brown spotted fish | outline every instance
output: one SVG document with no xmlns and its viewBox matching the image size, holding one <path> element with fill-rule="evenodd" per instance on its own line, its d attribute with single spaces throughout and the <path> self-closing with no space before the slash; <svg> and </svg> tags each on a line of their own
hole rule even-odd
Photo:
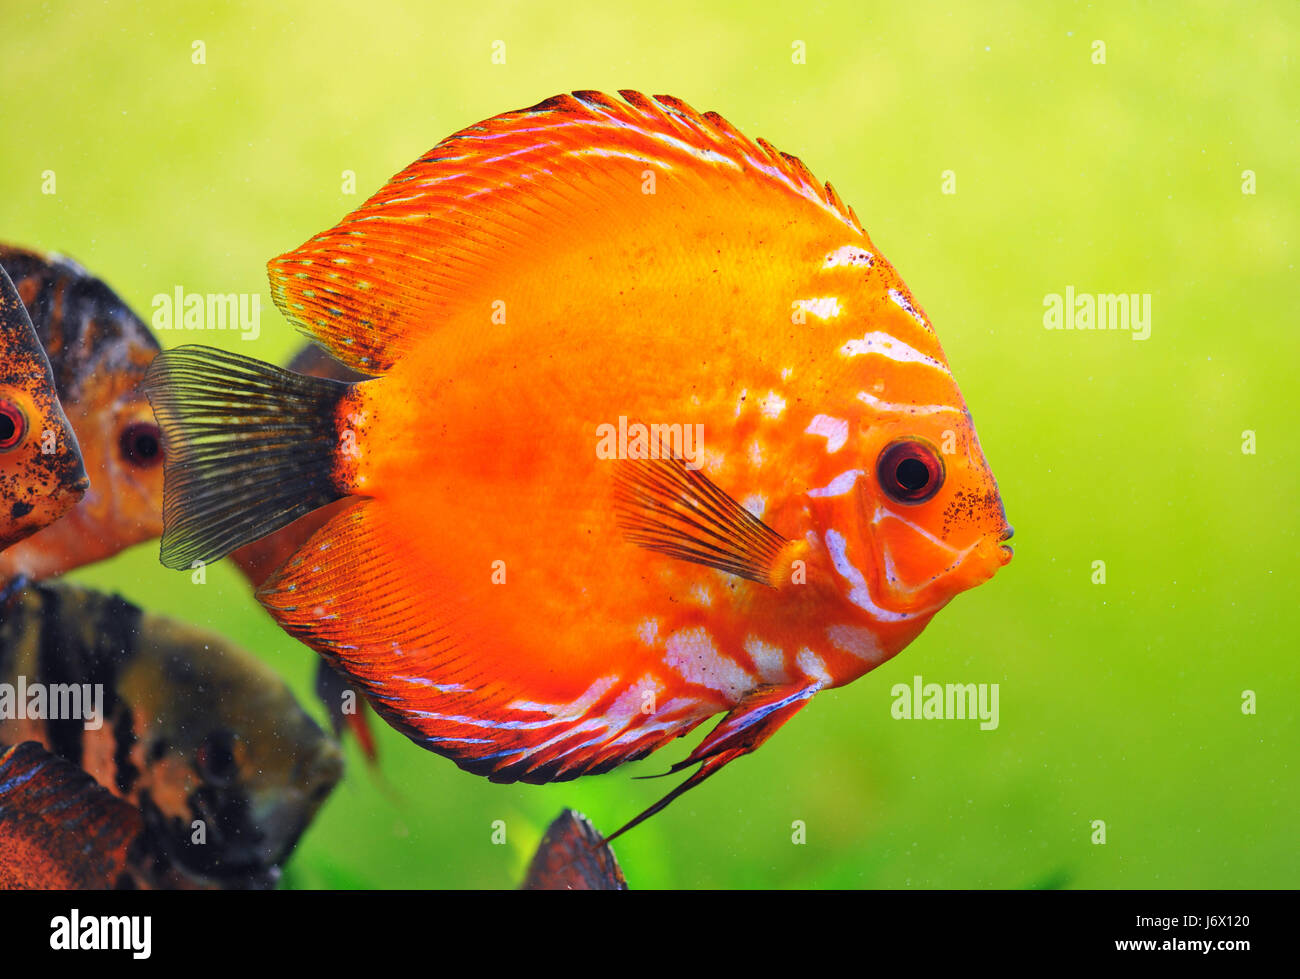
<svg viewBox="0 0 1300 979">
<path fill-rule="evenodd" d="M 161 533 L 162 477 L 160 435 L 147 400 L 137 387 L 160 347 L 149 329 L 110 288 L 72 260 L 0 244 L 0 266 L 10 275 L 52 366 L 54 383 L 81 448 L 91 481 L 89 492 L 61 521 L 0 554 L 0 583 L 21 574 L 34 579 L 56 575 L 108 557 Z"/>
<path fill-rule="evenodd" d="M 51 368 L 15 286 L 0 267 L 0 552 L 63 516 L 81 500 L 89 484 L 78 441 L 58 397 Z M 0 570 L 0 584 L 6 576 Z"/>
</svg>

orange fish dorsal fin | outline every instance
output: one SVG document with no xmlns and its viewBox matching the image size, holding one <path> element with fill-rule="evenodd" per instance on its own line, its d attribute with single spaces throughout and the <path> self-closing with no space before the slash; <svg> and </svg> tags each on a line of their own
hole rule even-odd
<svg viewBox="0 0 1300 979">
<path fill-rule="evenodd" d="M 598 92 L 583 91 L 553 97 L 532 107 L 499 115 L 448 137 L 392 179 L 382 189 L 335 226 L 268 264 L 272 296 L 284 315 L 350 367 L 373 375 L 387 370 L 422 333 L 435 328 L 452 311 L 483 299 L 476 285 L 507 267 L 510 248 L 537 251 L 538 232 L 590 220 L 594 207 L 617 214 L 617 194 L 645 194 L 646 173 L 676 184 L 684 194 L 712 195 L 739 184 L 788 197 L 791 203 L 814 208 L 860 233 L 862 225 L 829 185 L 819 183 L 802 163 L 761 140 L 750 140 L 716 113 L 699 113 L 677 98 L 622 91 L 623 101 Z"/>
<path fill-rule="evenodd" d="M 25 742 L 6 750 L 0 745 L 0 889 L 104 889 L 118 886 L 130 872 L 128 863 L 131 847 L 144 831 L 142 815 L 133 806 L 110 793 L 80 768 L 54 755 L 35 742 Z"/>
</svg>

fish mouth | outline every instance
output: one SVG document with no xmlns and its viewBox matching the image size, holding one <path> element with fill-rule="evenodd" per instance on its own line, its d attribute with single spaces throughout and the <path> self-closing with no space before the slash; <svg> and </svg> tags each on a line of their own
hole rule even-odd
<svg viewBox="0 0 1300 979">
<path fill-rule="evenodd" d="M 1002 559 L 1004 565 L 1010 561 L 1014 554 L 1013 547 L 1005 543 L 1014 536 L 1015 530 L 1013 526 L 1008 524 L 998 539 L 1001 545 Z"/>
<path fill-rule="evenodd" d="M 190 796 L 190 814 L 186 816 L 169 816 L 162 811 L 146 789 L 141 792 L 139 802 L 145 820 L 142 865 L 147 867 L 146 878 L 164 880 L 169 873 L 177 874 L 186 886 L 215 887 L 222 889 L 274 889 L 280 877 L 280 852 L 252 822 L 247 801 L 242 795 L 229 795 L 203 785 Z M 207 838 L 203 846 L 192 842 L 190 817 L 203 821 Z"/>
</svg>

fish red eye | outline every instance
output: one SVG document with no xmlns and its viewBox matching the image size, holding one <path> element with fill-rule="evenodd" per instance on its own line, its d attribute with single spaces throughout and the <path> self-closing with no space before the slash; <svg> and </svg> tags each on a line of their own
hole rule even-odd
<svg viewBox="0 0 1300 979">
<path fill-rule="evenodd" d="M 14 402 L 7 400 L 0 400 L 0 451 L 9 451 L 22 444 L 27 432 L 27 420 L 25 412 Z"/>
<path fill-rule="evenodd" d="M 911 438 L 893 441 L 882 451 L 877 464 L 878 481 L 887 495 L 898 503 L 919 504 L 929 500 L 937 493 L 944 481 L 944 466 L 940 457 L 930 444 L 918 439 Z"/>
<path fill-rule="evenodd" d="M 151 423 L 142 422 L 129 425 L 123 432 L 120 439 L 120 446 L 123 458 L 138 468 L 151 468 L 161 462 L 163 457 L 161 437 L 158 425 Z"/>
</svg>

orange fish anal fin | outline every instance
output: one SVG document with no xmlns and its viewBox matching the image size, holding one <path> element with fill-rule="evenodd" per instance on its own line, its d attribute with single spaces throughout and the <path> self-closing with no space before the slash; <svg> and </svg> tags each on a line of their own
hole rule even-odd
<svg viewBox="0 0 1300 979">
<path fill-rule="evenodd" d="M 805 705 L 825 684 L 820 679 L 797 684 L 765 685 L 754 690 L 735 706 L 686 759 L 672 766 L 667 774 L 673 774 L 696 764 L 701 765 L 688 779 L 604 840 L 606 844 L 667 807 L 670 803 L 720 770 L 733 760 L 754 751 Z"/>
<path fill-rule="evenodd" d="M 809 547 L 804 541 L 790 541 L 778 534 L 699 471 L 678 458 L 664 458 L 619 460 L 615 469 L 614 507 L 617 524 L 629 542 L 670 557 L 707 566 L 776 588 L 789 578 L 788 571 L 793 561 Z"/>
</svg>

